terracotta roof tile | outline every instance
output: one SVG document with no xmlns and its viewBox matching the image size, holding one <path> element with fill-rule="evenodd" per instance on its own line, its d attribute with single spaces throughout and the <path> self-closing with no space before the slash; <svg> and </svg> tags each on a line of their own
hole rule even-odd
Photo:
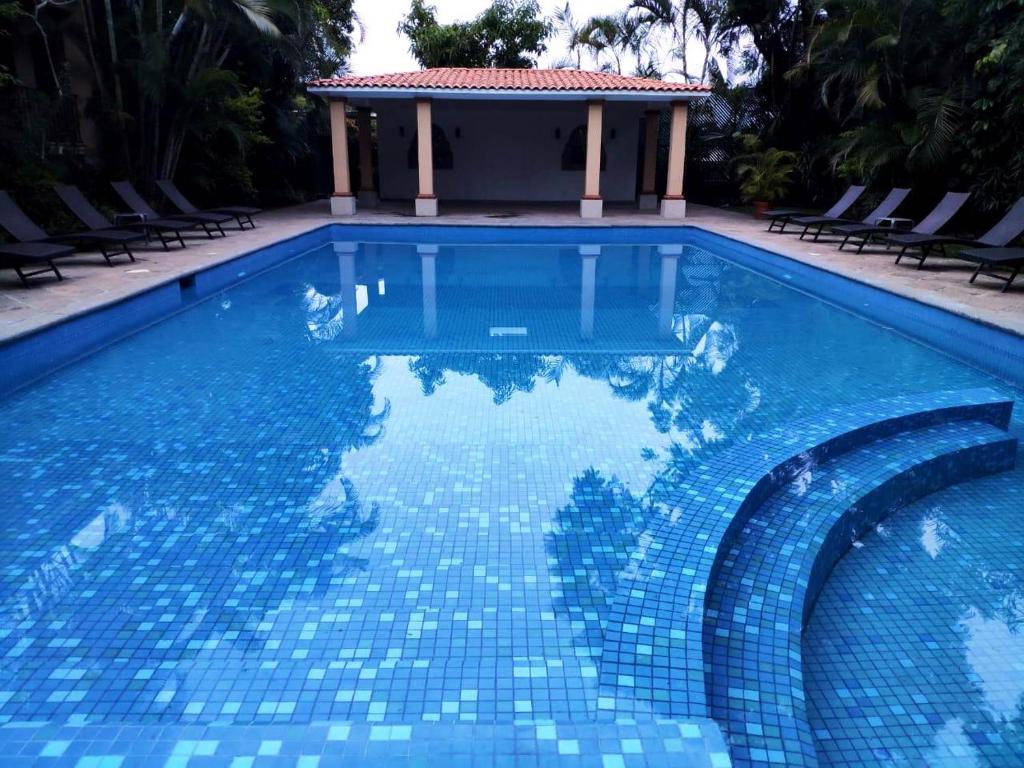
<svg viewBox="0 0 1024 768">
<path fill-rule="evenodd" d="M 566 69 L 435 68 L 412 72 L 366 76 L 343 76 L 309 81 L 308 86 L 315 88 L 338 88 L 371 89 L 381 88 L 416 89 L 509 90 L 532 91 L 640 91 L 663 92 L 704 92 L 711 89 L 702 85 L 662 81 L 604 73 Z"/>
</svg>

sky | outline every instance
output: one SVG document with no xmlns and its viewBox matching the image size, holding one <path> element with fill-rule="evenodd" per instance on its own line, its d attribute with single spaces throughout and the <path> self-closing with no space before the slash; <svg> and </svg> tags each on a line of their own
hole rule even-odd
<svg viewBox="0 0 1024 768">
<path fill-rule="evenodd" d="M 356 0 L 355 9 L 365 28 L 365 40 L 357 45 L 351 61 L 351 74 L 378 74 L 416 70 L 419 66 L 409 53 L 407 39 L 396 31 L 400 20 L 409 8 L 410 0 Z M 431 4 L 437 8 L 439 20 L 443 22 L 472 19 L 488 6 L 492 0 L 432 0 Z M 628 5 L 628 0 L 569 0 L 569 5 L 578 21 L 594 16 L 618 12 Z M 539 66 L 550 65 L 565 56 L 565 41 L 552 37 L 548 42 L 549 51 L 540 59 Z M 558 8 L 564 6 L 566 0 L 541 0 L 542 11 L 549 16 Z M 583 68 L 592 67 L 594 62 L 584 59 Z"/>
</svg>

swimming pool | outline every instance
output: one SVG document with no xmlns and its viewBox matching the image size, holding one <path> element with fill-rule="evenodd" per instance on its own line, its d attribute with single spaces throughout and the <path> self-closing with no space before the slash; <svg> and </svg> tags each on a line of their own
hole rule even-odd
<svg viewBox="0 0 1024 768">
<path fill-rule="evenodd" d="M 294 247 L 294 257 L 239 283 L 235 266 L 176 284 L 182 311 L 12 393 L 0 406 L 0 605 L 0 747 L 29 763 L 44 754 L 73 766 L 81 755 L 186 765 L 312 764 L 335 756 L 391 764 L 437 760 L 604 765 L 661 765 L 686 757 L 721 766 L 727 760 L 717 719 L 739 765 L 778 762 L 750 747 L 726 715 L 729 697 L 700 706 L 675 701 L 673 675 L 645 687 L 617 667 L 610 693 L 608 637 L 644 636 L 644 621 L 622 616 L 623 605 L 653 595 L 658 520 L 699 468 L 771 431 L 897 397 L 927 401 L 935 392 L 986 389 L 1019 400 L 1015 386 L 792 287 L 813 290 L 790 263 L 760 255 L 776 280 L 753 271 L 732 242 L 690 230 L 590 232 L 334 227 Z M 861 763 L 937 753 L 1013 765 L 1022 751 L 1020 694 L 1024 687 L 1014 610 L 990 611 L 993 600 L 1018 595 L 1024 522 L 1017 500 L 1024 482 L 1021 468 L 930 495 L 881 526 L 894 552 L 930 546 L 914 525 L 966 527 L 978 487 L 1005 547 L 996 554 L 986 536 L 963 534 L 941 551 L 973 571 L 1001 570 L 1000 579 L 961 580 L 955 595 L 929 590 L 929 580 L 881 575 L 866 556 L 882 548 L 869 533 L 829 579 L 804 641 L 810 723 L 822 763 Z M 953 654 L 969 633 L 973 651 L 942 683 L 886 673 L 885 663 L 924 663 L 934 642 Z M 868 633 L 840 610 L 869 591 L 912 607 L 926 594 L 935 610 L 886 613 L 883 631 Z M 637 659 L 657 657 L 661 633 L 631 649 Z M 977 687 L 997 669 L 1000 695 L 978 696 Z M 844 690 L 860 698 L 859 710 L 844 709 Z M 861 633 L 853 655 L 843 633 Z M 957 525 L 931 511 L 940 502 Z"/>
</svg>

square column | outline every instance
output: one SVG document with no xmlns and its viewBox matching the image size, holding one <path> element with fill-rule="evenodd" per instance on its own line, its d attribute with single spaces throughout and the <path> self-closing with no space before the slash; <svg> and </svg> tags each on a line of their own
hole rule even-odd
<svg viewBox="0 0 1024 768">
<path fill-rule="evenodd" d="M 332 145 L 334 192 L 331 199 L 331 214 L 337 216 L 353 215 L 356 211 L 356 202 L 351 192 L 346 117 L 346 101 L 342 99 L 334 99 L 329 102 Z"/>
<path fill-rule="evenodd" d="M 601 151 L 603 124 L 603 101 L 589 101 L 588 106 L 588 114 L 584 195 L 581 201 L 580 210 L 582 218 L 601 218 L 603 214 L 603 203 L 600 193 Z"/>
<path fill-rule="evenodd" d="M 656 210 L 658 206 L 658 197 L 656 191 L 656 175 L 658 140 L 660 112 L 656 110 L 646 110 L 645 116 L 644 156 L 643 162 L 641 192 L 638 202 L 638 207 L 642 210 Z"/>
<path fill-rule="evenodd" d="M 415 202 L 415 210 L 416 216 L 425 217 L 437 217 L 437 201 L 434 192 L 433 170 L 432 125 L 431 103 L 429 99 L 418 99 L 416 103 L 419 192 Z"/>
<path fill-rule="evenodd" d="M 378 196 L 374 187 L 372 151 L 372 141 L 371 112 L 369 108 L 359 108 L 357 112 L 357 121 L 359 145 L 360 188 L 358 194 L 358 202 L 360 207 L 375 208 L 378 202 Z"/>
<path fill-rule="evenodd" d="M 679 219 L 686 218 L 686 202 L 683 194 L 687 123 L 688 119 L 688 106 L 686 101 L 677 101 L 672 103 L 667 189 L 661 205 L 661 215 L 666 218 Z"/>
</svg>

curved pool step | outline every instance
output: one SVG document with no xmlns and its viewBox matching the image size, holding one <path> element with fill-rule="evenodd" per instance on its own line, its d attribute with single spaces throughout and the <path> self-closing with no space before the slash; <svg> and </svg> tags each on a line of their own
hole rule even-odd
<svg viewBox="0 0 1024 768">
<path fill-rule="evenodd" d="M 620 581 L 606 626 L 600 669 L 598 714 L 608 719 L 635 713 L 651 713 L 662 716 L 708 717 L 704 677 L 703 628 L 705 595 L 719 568 L 730 539 L 768 498 L 791 482 L 810 464 L 824 462 L 865 445 L 902 432 L 964 421 L 980 421 L 1005 430 L 1014 403 L 989 388 L 902 396 L 838 409 L 780 427 L 755 440 L 728 449 L 694 471 L 658 509 Z"/>
<path fill-rule="evenodd" d="M 765 501 L 731 541 L 708 595 L 703 633 L 706 689 L 712 717 L 725 726 L 736 763 L 751 766 L 817 766 L 812 730 L 807 720 L 802 676 L 801 631 L 830 570 L 858 536 L 895 510 L 943 487 L 1013 467 L 1017 449 L 1015 438 L 989 423 L 966 421 L 913 430 L 872 442 L 822 464 L 810 465 L 795 480 Z"/>
</svg>

